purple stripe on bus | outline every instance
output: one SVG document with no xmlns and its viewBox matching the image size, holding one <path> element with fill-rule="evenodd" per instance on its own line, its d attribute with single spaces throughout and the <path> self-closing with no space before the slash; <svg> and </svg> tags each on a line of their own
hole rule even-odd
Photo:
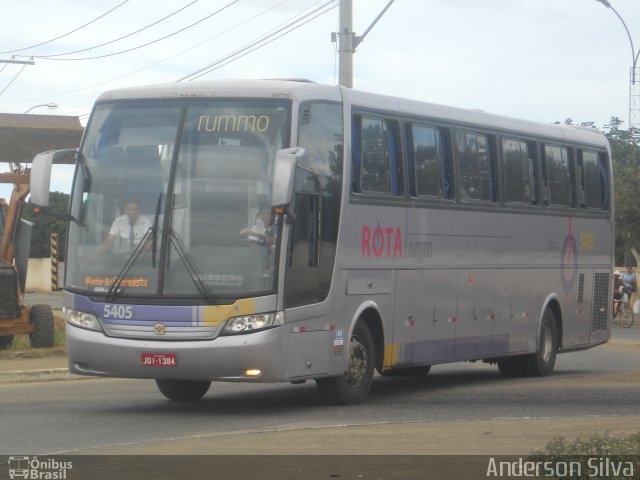
<svg viewBox="0 0 640 480">
<path fill-rule="evenodd" d="M 118 312 L 118 307 L 131 307 L 131 318 L 140 321 L 152 321 L 165 322 L 174 321 L 187 322 L 195 321 L 192 306 L 167 306 L 145 305 L 127 305 L 99 303 L 97 302 L 93 304 L 96 312 L 99 317 L 105 320 L 128 320 Z M 116 312 L 105 315 L 105 311 L 110 311 L 111 308 Z"/>
<path fill-rule="evenodd" d="M 133 321 L 132 325 L 138 322 L 161 322 L 168 325 L 172 322 L 177 322 L 176 325 L 184 326 L 184 323 L 198 324 L 198 319 L 194 312 L 194 306 L 172 306 L 142 305 L 112 304 L 101 302 L 93 302 L 86 297 L 79 295 L 67 294 L 72 300 L 73 308 L 80 311 L 94 314 L 104 322 L 112 323 L 116 321 Z M 130 308 L 131 319 L 125 319 L 121 317 L 127 314 L 125 308 Z M 105 307 L 110 311 L 109 317 L 105 318 Z"/>
<path fill-rule="evenodd" d="M 192 326 L 190 321 L 162 321 L 155 319 L 142 320 L 138 319 L 134 320 L 127 320 L 105 319 L 101 319 L 102 323 L 106 325 L 118 325 L 141 326 L 152 326 L 157 323 L 161 323 L 165 325 L 165 327 L 175 326 L 178 327 L 184 327 L 186 323 L 190 326 Z"/>
</svg>

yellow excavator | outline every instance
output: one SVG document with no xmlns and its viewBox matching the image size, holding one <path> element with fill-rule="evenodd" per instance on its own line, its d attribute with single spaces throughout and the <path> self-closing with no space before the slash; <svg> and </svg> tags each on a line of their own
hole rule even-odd
<svg viewBox="0 0 640 480">
<path fill-rule="evenodd" d="M 30 190 L 30 173 L 19 164 L 9 162 L 9 173 L 0 173 L 0 184 L 13 184 L 13 189 L 8 205 L 0 205 L 0 291 L 0 349 L 9 349 L 15 334 L 29 334 L 31 346 L 37 348 L 53 347 L 54 335 L 54 320 L 53 313 L 49 305 L 36 305 L 29 307 L 24 304 L 24 291 L 30 243 L 30 232 L 26 233 L 31 225 L 20 220 L 20 213 Z"/>
<path fill-rule="evenodd" d="M 30 172 L 26 165 L 39 153 L 56 149 L 75 149 L 80 143 L 83 129 L 77 117 L 54 115 L 35 115 L 0 113 L 0 178 L 0 187 L 4 185 L 14 185 L 9 201 L 0 202 L 0 348 L 5 349 L 11 346 L 14 336 L 18 334 L 29 334 L 31 346 L 39 348 L 52 346 L 54 338 L 54 317 L 49 305 L 25 306 L 24 295 L 30 246 L 31 224 L 20 218 L 20 213 L 30 192 Z M 69 159 L 57 163 L 73 163 L 73 159 Z"/>
</svg>

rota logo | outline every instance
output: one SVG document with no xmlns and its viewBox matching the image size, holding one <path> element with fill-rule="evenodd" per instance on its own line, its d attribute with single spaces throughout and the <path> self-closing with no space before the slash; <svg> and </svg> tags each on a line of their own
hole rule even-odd
<svg viewBox="0 0 640 480">
<path fill-rule="evenodd" d="M 383 227 L 378 223 L 376 227 L 372 229 L 368 226 L 363 226 L 361 233 L 362 244 L 361 257 L 371 257 L 373 255 L 378 258 L 385 256 L 388 258 L 403 257 L 402 240 L 402 235 L 400 227 Z"/>
</svg>

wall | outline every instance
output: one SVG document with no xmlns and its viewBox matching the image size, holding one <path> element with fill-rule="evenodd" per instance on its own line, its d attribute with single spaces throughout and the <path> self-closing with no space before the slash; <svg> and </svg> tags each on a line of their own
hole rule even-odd
<svg viewBox="0 0 640 480">
<path fill-rule="evenodd" d="M 51 258 L 29 258 L 28 268 L 25 292 L 48 292 L 52 291 L 51 276 Z M 62 288 L 64 281 L 63 277 L 64 267 L 64 262 L 58 262 L 59 267 L 58 282 L 59 288 Z"/>
</svg>

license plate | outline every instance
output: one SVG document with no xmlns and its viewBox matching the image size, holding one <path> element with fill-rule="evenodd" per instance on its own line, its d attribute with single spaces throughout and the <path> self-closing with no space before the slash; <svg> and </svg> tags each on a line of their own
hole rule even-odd
<svg viewBox="0 0 640 480">
<path fill-rule="evenodd" d="M 142 353 L 141 357 L 141 361 L 143 366 L 163 367 L 175 367 L 177 364 L 177 358 L 176 354 L 170 353 Z"/>
</svg>

